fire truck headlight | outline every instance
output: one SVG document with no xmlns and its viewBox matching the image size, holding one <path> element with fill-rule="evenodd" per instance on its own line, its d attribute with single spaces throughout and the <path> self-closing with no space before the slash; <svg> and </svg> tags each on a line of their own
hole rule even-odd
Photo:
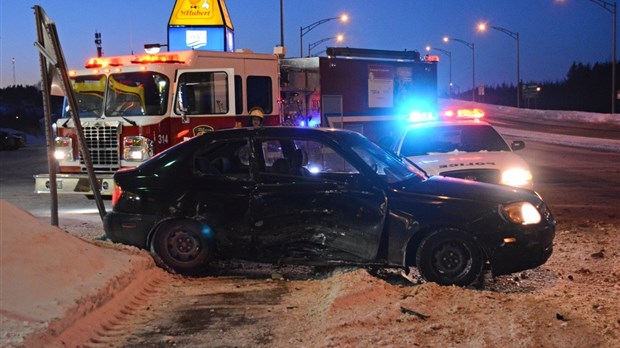
<svg viewBox="0 0 620 348">
<path fill-rule="evenodd" d="M 72 139 L 69 137 L 55 137 L 55 148 L 54 157 L 59 161 L 73 161 L 74 157 L 73 156 L 73 152 Z"/>
<path fill-rule="evenodd" d="M 532 184 L 532 175 L 530 171 L 526 169 L 520 168 L 514 168 L 503 171 L 501 179 L 501 183 L 506 185 L 527 188 L 531 188 Z"/>
<path fill-rule="evenodd" d="M 152 157 L 153 153 L 153 143 L 150 139 L 143 136 L 127 136 L 129 137 L 124 137 L 123 142 L 124 146 L 123 149 L 123 156 L 124 160 L 129 161 L 144 161 Z"/>
</svg>

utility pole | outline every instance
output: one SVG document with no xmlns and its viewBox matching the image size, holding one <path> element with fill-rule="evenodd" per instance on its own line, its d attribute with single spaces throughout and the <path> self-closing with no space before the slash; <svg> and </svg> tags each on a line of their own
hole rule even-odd
<svg viewBox="0 0 620 348">
<path fill-rule="evenodd" d="M 16 86 L 16 80 L 15 65 L 15 61 L 16 61 L 14 57 L 12 59 L 13 81 L 13 85 Z"/>
<path fill-rule="evenodd" d="M 97 57 L 102 57 L 102 48 L 101 43 L 102 45 L 101 33 L 97 32 L 95 32 L 95 42 L 97 49 Z"/>
</svg>

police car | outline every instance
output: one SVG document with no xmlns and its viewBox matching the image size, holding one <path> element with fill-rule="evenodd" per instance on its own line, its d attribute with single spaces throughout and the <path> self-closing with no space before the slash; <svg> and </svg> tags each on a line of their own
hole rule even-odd
<svg viewBox="0 0 620 348">
<path fill-rule="evenodd" d="M 509 144 L 502 137 L 491 125 L 483 121 L 484 111 L 479 109 L 461 109 L 456 111 L 451 110 L 444 112 L 441 118 L 431 118 L 415 119 L 397 141 L 394 148 L 395 152 L 413 162 L 426 171 L 428 175 L 438 175 L 513 186 L 529 189 L 533 189 L 532 175 L 528 164 L 513 151 L 522 150 L 525 146 L 523 141 L 514 141 Z"/>
</svg>

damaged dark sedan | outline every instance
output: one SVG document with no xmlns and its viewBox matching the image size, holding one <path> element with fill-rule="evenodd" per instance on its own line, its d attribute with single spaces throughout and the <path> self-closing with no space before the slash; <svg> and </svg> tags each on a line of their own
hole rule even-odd
<svg viewBox="0 0 620 348">
<path fill-rule="evenodd" d="M 203 269 L 210 261 L 230 258 L 275 263 L 293 263 L 318 266 L 341 265 L 416 268 L 426 280 L 446 285 L 469 285 L 488 267 L 497 276 L 536 267 L 546 262 L 552 252 L 555 224 L 553 217 L 539 195 L 530 190 L 443 177 L 428 177 L 417 168 L 404 162 L 356 132 L 328 129 L 283 127 L 232 129 L 206 133 L 171 148 L 136 168 L 117 172 L 114 176 L 116 186 L 113 198 L 113 211 L 104 218 L 105 231 L 110 240 L 150 250 L 157 263 L 174 273 L 191 274 Z"/>
</svg>

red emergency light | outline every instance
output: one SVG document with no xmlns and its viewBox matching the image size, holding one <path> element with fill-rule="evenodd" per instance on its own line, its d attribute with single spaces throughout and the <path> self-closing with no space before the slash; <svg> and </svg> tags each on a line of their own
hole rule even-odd
<svg viewBox="0 0 620 348">
<path fill-rule="evenodd" d="M 121 66 L 122 64 L 118 58 L 108 58 L 94 57 L 96 58 L 91 58 L 86 62 L 85 66 L 87 69 L 98 68 L 104 68 L 110 66 Z"/>
<path fill-rule="evenodd" d="M 107 66 L 107 62 L 100 58 L 91 58 L 86 62 L 85 66 L 87 69 L 96 68 L 101 68 Z"/>
<path fill-rule="evenodd" d="M 448 110 L 444 111 L 443 116 L 447 117 L 468 118 L 476 119 L 484 117 L 485 113 L 482 109 L 476 108 L 472 109 L 466 109 Z"/>
<path fill-rule="evenodd" d="M 138 64 L 161 63 L 168 63 L 172 64 L 179 63 L 185 63 L 179 59 L 178 55 L 174 54 L 158 55 L 150 55 L 146 54 L 148 55 L 136 56 L 132 58 L 131 63 Z"/>
</svg>

